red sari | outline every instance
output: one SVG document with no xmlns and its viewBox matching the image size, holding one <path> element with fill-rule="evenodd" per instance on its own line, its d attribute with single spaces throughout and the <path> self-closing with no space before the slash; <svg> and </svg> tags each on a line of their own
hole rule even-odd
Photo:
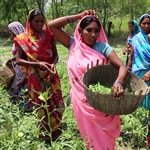
<svg viewBox="0 0 150 150">
<path fill-rule="evenodd" d="M 28 79 L 28 86 L 32 104 L 37 108 L 38 116 L 42 120 L 41 124 L 41 128 L 49 132 L 52 131 L 52 137 L 56 138 L 55 137 L 55 135 L 58 130 L 61 126 L 61 120 L 64 109 L 64 103 L 63 101 L 61 88 L 59 76 L 57 72 L 57 70 L 55 74 L 49 74 L 48 72 L 44 71 L 37 67 L 30 67 L 26 68 Z M 52 43 L 55 39 L 51 31 L 46 27 L 44 30 L 45 32 L 45 38 L 43 39 L 39 36 L 34 36 L 36 35 L 33 30 L 28 28 L 27 32 L 22 34 L 18 36 L 14 39 L 16 46 L 20 46 L 26 54 L 27 56 L 28 61 L 36 62 L 34 61 L 42 62 L 46 62 L 52 64 L 54 59 L 53 52 Z M 46 100 L 42 100 L 41 93 L 46 93 L 47 91 L 47 98 Z M 42 105 L 42 104 L 47 104 L 49 109 L 45 109 Z"/>
</svg>

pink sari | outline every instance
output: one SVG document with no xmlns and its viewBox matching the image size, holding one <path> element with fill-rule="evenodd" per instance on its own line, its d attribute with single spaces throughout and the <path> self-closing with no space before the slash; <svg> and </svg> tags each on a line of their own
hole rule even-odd
<svg viewBox="0 0 150 150">
<path fill-rule="evenodd" d="M 67 65 L 69 77 L 71 85 L 71 90 L 70 92 L 73 106 L 74 112 L 80 132 L 82 137 L 85 142 L 88 149 L 93 148 L 93 150 L 114 150 L 116 145 L 115 142 L 116 138 L 120 135 L 120 117 L 118 116 L 113 116 L 107 115 L 101 112 L 96 110 L 92 107 L 89 104 L 86 100 L 85 94 L 84 93 L 83 84 L 81 79 L 83 75 L 86 71 L 87 65 L 91 64 L 92 60 L 95 67 L 97 60 L 99 60 L 99 64 L 103 64 L 101 63 L 107 64 L 107 59 L 101 54 L 95 50 L 89 47 L 83 43 L 80 35 L 79 34 L 78 30 L 80 22 L 79 22 L 75 30 L 74 39 L 75 40 L 70 49 L 70 53 L 69 53 Z M 98 42 L 107 42 L 107 41 L 103 28 L 101 28 L 100 36 L 99 37 L 97 41 Z"/>
</svg>

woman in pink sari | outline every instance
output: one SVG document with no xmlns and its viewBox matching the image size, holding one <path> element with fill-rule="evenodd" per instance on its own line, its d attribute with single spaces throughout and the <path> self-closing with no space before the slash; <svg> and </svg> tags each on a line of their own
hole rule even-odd
<svg viewBox="0 0 150 150">
<path fill-rule="evenodd" d="M 83 84 L 81 80 L 82 77 L 87 68 L 87 65 L 93 63 L 95 66 L 98 59 L 100 64 L 107 64 L 109 60 L 119 71 L 118 76 L 113 86 L 114 97 L 117 98 L 123 94 L 123 89 L 122 84 L 127 74 L 127 68 L 108 44 L 103 28 L 98 19 L 95 15 L 95 11 L 91 10 L 87 10 L 77 15 L 62 17 L 58 18 L 49 22 L 48 25 L 60 43 L 69 48 L 69 52 L 67 64 L 68 73 L 71 85 L 71 89 L 70 93 L 72 101 L 74 113 L 76 118 L 79 129 L 82 137 L 85 142 L 88 149 L 99 150 L 115 150 L 115 142 L 116 138 L 120 135 L 120 116 L 113 116 L 107 115 L 101 112 L 96 110 L 92 107 L 89 104 L 86 100 L 86 97 L 84 93 Z M 77 19 L 82 19 L 78 23 L 75 30 L 74 37 L 70 36 L 61 29 L 65 25 L 71 22 L 79 20 Z"/>
<path fill-rule="evenodd" d="M 61 133 L 61 120 L 64 109 L 64 105 L 60 83 L 60 80 L 57 72 L 55 66 L 58 60 L 58 56 L 56 47 L 55 43 L 55 39 L 52 33 L 47 26 L 46 20 L 43 14 L 40 10 L 36 9 L 30 12 L 26 24 L 26 32 L 17 36 L 14 40 L 16 45 L 17 51 L 17 55 L 16 57 L 18 65 L 24 66 L 24 70 L 26 71 L 28 78 L 28 86 L 31 98 L 32 103 L 37 109 L 38 116 L 41 120 L 41 130 L 46 132 L 46 136 L 39 135 L 39 138 L 46 140 L 51 140 L 49 139 L 55 140 Z M 42 105 L 46 103 L 48 110 Z M 39 93 L 45 93 L 46 97 L 41 94 Z M 49 136 L 51 132 L 53 136 Z"/>
</svg>

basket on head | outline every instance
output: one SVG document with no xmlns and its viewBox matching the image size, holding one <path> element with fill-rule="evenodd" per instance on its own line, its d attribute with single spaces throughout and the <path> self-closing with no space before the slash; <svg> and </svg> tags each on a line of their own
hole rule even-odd
<svg viewBox="0 0 150 150">
<path fill-rule="evenodd" d="M 94 84 L 98 83 L 99 80 L 100 82 L 100 84 L 106 87 L 111 88 L 116 79 L 118 75 L 118 70 L 116 70 L 113 66 L 109 65 L 101 65 L 90 68 L 84 75 L 83 78 L 84 89 L 86 97 L 87 100 L 92 107 L 98 110 L 107 114 L 116 115 L 123 115 L 131 113 L 136 110 L 149 92 L 149 89 L 146 83 L 141 79 L 137 76 L 130 72 L 128 72 L 127 76 L 123 84 L 123 88 L 124 90 L 128 89 L 132 91 L 132 94 L 127 93 L 125 92 L 123 97 L 119 99 L 113 99 L 113 93 L 107 94 L 102 94 L 99 92 L 93 92 L 89 87 L 90 84 Z M 137 94 L 133 93 L 135 92 L 139 94 Z"/>
</svg>

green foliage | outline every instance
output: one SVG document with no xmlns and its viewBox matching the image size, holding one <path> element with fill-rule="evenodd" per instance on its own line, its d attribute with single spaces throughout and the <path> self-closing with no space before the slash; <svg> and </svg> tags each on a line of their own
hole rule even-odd
<svg viewBox="0 0 150 150">
<path fill-rule="evenodd" d="M 125 146 L 123 147 L 129 146 L 133 148 L 134 149 L 144 148 L 146 146 L 147 124 L 147 119 L 146 121 L 147 111 L 143 108 L 138 108 L 136 111 L 131 114 L 127 115 L 122 115 L 121 118 L 122 130 L 121 135 L 117 140 L 118 145 Z"/>
<path fill-rule="evenodd" d="M 107 25 L 109 21 L 112 21 L 114 25 L 116 21 L 117 17 L 119 22 L 119 27 L 115 25 L 117 29 L 121 30 L 122 26 L 122 24 L 127 21 L 125 20 L 136 19 L 137 21 L 142 14 L 146 13 L 150 13 L 150 0 L 135 0 L 137 1 L 129 0 L 123 0 L 125 1 L 119 0 L 107 0 L 100 0 L 102 1 L 96 0 L 91 0 L 93 1 L 86 0 L 82 1 L 66 0 L 60 0 L 62 1 L 54 0 L 51 1 L 47 0 L 35 0 L 37 1 L 29 0 L 22 0 L 18 1 L 14 0 L 4 0 L 6 1 L 1 1 L 0 6 L 1 10 L 0 11 L 0 24 L 2 29 L 0 32 L 0 36 L 3 32 L 3 36 L 6 37 L 6 32 L 8 23 L 9 23 L 13 21 L 19 21 L 24 25 L 25 25 L 26 19 L 29 12 L 31 10 L 35 8 L 39 8 L 45 15 L 47 19 L 48 20 L 49 20 L 62 16 L 67 15 L 71 15 L 76 14 L 84 10 L 93 9 L 95 10 L 103 25 L 105 30 L 107 31 Z M 67 30 L 72 35 L 73 31 L 75 25 L 71 23 Z"/>
<path fill-rule="evenodd" d="M 57 66 L 57 70 L 60 76 L 62 88 L 63 95 L 66 107 L 62 120 L 63 124 L 63 128 L 62 130 L 63 134 L 56 141 L 52 141 L 51 145 L 47 144 L 44 142 L 39 140 L 37 137 L 39 130 L 37 115 L 35 111 L 26 113 L 16 105 L 12 104 L 9 99 L 9 96 L 6 90 L 5 90 L 0 85 L 0 150 L 59 150 L 86 150 L 85 145 L 83 141 L 79 132 L 73 112 L 73 110 L 69 95 L 70 87 L 66 67 L 67 56 L 68 50 L 58 43 L 57 42 L 57 47 L 59 56 L 59 60 Z M 117 140 L 116 150 L 130 150 L 134 149 L 139 150 L 144 150 L 146 146 L 146 138 L 147 130 L 146 121 L 145 117 L 147 116 L 147 111 L 143 108 L 139 108 L 131 114 L 127 115 L 121 115 L 121 123 L 122 131 L 120 136 Z M 3 51 L 2 55 L 8 57 L 1 57 L 3 63 L 11 56 L 11 51 L 10 53 L 11 48 L 10 41 L 4 45 L 0 42 L 1 43 L 0 47 Z M 114 42 L 113 45 L 115 48 L 115 50 L 122 59 L 124 59 L 121 50 L 123 46 Z M 44 94 L 44 100 L 46 97 Z"/>
</svg>

